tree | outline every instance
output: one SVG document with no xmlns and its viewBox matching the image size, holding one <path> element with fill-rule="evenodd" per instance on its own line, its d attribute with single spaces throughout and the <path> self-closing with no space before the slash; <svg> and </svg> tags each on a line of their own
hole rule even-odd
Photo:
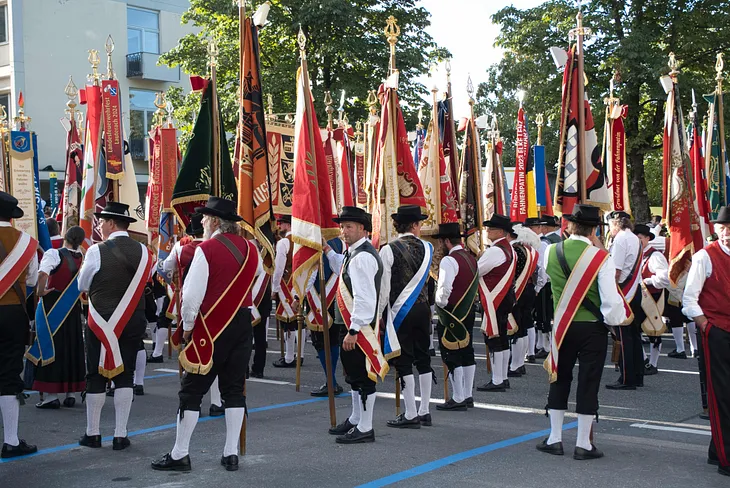
<svg viewBox="0 0 730 488">
<path fill-rule="evenodd" d="M 448 51 L 438 47 L 424 29 L 430 24 L 429 13 L 414 0 L 272 0 L 267 26 L 260 30 L 262 84 L 264 93 L 273 95 L 275 113 L 292 113 L 296 107 L 296 72 L 299 65 L 299 51 L 296 40 L 300 25 L 307 38 L 306 53 L 320 123 L 325 124 L 324 91 L 331 91 L 337 110 L 340 92 L 344 89 L 349 100 L 355 99 L 353 104 L 346 107 L 346 112 L 353 125 L 355 120 L 364 119 L 367 112 L 366 101 L 368 90 L 375 89 L 386 78 L 390 52 L 383 32 L 389 15 L 396 17 L 401 33 L 396 46 L 396 60 L 400 75 L 399 95 L 403 101 L 417 107 L 427 89 L 414 81 L 417 76 L 426 72 L 431 63 L 449 56 Z M 209 37 L 215 38 L 219 51 L 217 73 L 218 86 L 227 130 L 233 131 L 238 120 L 237 103 L 239 67 L 238 10 L 231 0 L 191 0 L 189 9 L 182 15 L 182 21 L 191 23 L 200 30 L 180 39 L 177 46 L 162 56 L 161 61 L 171 66 L 180 66 L 184 72 L 192 74 L 207 74 L 207 46 Z M 171 89 L 169 93 L 184 138 L 189 129 L 200 97 L 194 94 L 184 97 L 181 89 Z"/>
<path fill-rule="evenodd" d="M 603 100 L 608 94 L 609 81 L 617 72 L 620 79 L 615 94 L 630 108 L 625 123 L 627 138 L 627 153 L 632 211 L 638 222 L 649 220 L 649 205 L 661 205 L 661 201 L 649 200 L 644 165 L 651 158 L 661 158 L 661 140 L 666 96 L 659 82 L 659 77 L 668 72 L 667 62 L 669 53 L 674 52 L 681 63 L 679 80 L 683 107 L 686 114 L 691 106 L 691 88 L 695 88 L 698 94 L 711 92 L 714 87 L 714 69 L 716 53 L 726 51 L 730 45 L 730 0 L 593 0 L 584 6 L 584 25 L 593 29 L 594 37 L 586 43 L 585 69 L 588 80 L 587 94 L 590 98 L 598 133 L 602 134 L 604 106 Z M 550 46 L 567 47 L 568 31 L 575 26 L 575 5 L 565 0 L 550 0 L 539 6 L 524 11 L 509 6 L 493 15 L 493 21 L 503 26 L 495 44 L 507 51 L 503 61 L 489 69 L 489 81 L 480 85 L 478 92 L 480 108 L 501 115 L 501 129 L 506 138 L 505 156 L 514 158 L 513 136 L 517 107 L 514 94 L 519 87 L 527 90 L 526 109 L 533 114 L 543 111 L 551 124 L 543 131 L 548 158 L 554 163 L 558 155 L 561 75 L 556 70 L 548 52 Z"/>
</svg>

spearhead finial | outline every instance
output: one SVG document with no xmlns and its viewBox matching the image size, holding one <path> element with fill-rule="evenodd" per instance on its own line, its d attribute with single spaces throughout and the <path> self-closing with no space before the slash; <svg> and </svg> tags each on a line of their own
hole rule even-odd
<svg viewBox="0 0 730 488">
<path fill-rule="evenodd" d="M 87 76 L 87 80 L 95 86 L 99 86 L 100 82 L 101 76 L 98 71 L 98 67 L 100 63 L 100 60 L 98 50 L 92 49 L 88 51 L 89 55 L 87 59 L 91 65 L 92 69 L 92 73 Z"/>
<path fill-rule="evenodd" d="M 470 74 L 468 76 L 466 89 L 469 97 L 469 104 L 472 105 L 475 103 L 474 97 L 474 93 L 475 93 L 474 87 Z"/>
<path fill-rule="evenodd" d="M 69 120 L 74 121 L 76 117 L 76 108 L 77 104 L 75 100 L 78 94 L 78 89 L 73 81 L 72 76 L 69 76 L 69 80 L 64 90 L 64 92 L 69 99 L 66 104 L 67 107 L 66 112 L 69 116 Z"/>
<path fill-rule="evenodd" d="M 681 72 L 677 69 L 679 68 L 679 63 L 674 52 L 670 52 L 669 56 L 668 65 L 670 69 L 669 75 L 674 83 L 678 82 L 677 81 L 677 75 Z"/>
<path fill-rule="evenodd" d="M 105 49 L 107 56 L 107 79 L 111 80 L 116 78 L 112 63 L 112 54 L 114 50 L 115 45 L 113 39 L 111 35 L 109 35 L 105 43 Z"/>
<path fill-rule="evenodd" d="M 332 130 L 332 122 L 334 109 L 333 106 L 333 102 L 330 91 L 325 91 L 323 100 L 326 106 L 326 111 L 328 118 L 328 128 Z"/>
<path fill-rule="evenodd" d="M 306 43 L 307 39 L 305 34 L 304 33 L 301 25 L 300 23 L 299 33 L 298 31 L 297 39 L 298 47 L 299 47 L 302 58 L 302 59 L 306 59 Z"/>
<path fill-rule="evenodd" d="M 419 107 L 418 116 L 418 120 L 417 129 L 423 129 L 422 118 L 423 120 L 423 108 L 421 107 Z"/>
<path fill-rule="evenodd" d="M 210 38 L 208 42 L 207 49 L 207 53 L 209 57 L 208 65 L 211 69 L 215 69 L 217 66 L 217 59 L 219 52 L 218 48 L 217 43 L 214 38 Z"/>
<path fill-rule="evenodd" d="M 715 69 L 717 74 L 716 79 L 716 81 L 721 82 L 724 80 L 722 73 L 724 68 L 723 53 L 718 53 L 717 55 Z"/>
</svg>

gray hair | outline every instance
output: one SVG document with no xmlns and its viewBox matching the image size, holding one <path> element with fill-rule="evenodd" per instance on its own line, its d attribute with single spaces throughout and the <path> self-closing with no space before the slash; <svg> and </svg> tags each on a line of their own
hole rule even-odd
<svg viewBox="0 0 730 488">
<path fill-rule="evenodd" d="M 240 235 L 241 229 L 237 222 L 222 219 L 218 217 L 214 217 L 217 221 L 219 226 L 218 228 L 221 233 L 229 233 L 233 234 Z"/>
<path fill-rule="evenodd" d="M 609 221 L 610 225 L 616 227 L 621 230 L 628 230 L 633 231 L 633 225 L 630 219 L 626 217 L 617 217 L 619 218 L 614 218 Z"/>
</svg>

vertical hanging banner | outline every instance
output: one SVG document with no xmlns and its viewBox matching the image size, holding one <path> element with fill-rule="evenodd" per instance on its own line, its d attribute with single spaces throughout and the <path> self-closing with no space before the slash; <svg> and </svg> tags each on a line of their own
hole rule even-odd
<svg viewBox="0 0 730 488">
<path fill-rule="evenodd" d="M 524 222 L 528 216 L 528 206 L 527 167 L 529 156 L 529 145 L 527 137 L 524 109 L 521 106 L 518 112 L 517 125 L 516 148 L 516 166 L 514 176 L 514 181 L 512 190 L 510 210 L 510 219 L 514 222 Z"/>
<path fill-rule="evenodd" d="M 124 173 L 123 160 L 124 150 L 122 137 L 120 95 L 119 84 L 117 80 L 102 80 L 102 102 L 104 137 L 104 145 L 106 160 L 106 178 L 113 180 L 118 180 L 122 179 Z"/>
<path fill-rule="evenodd" d="M 626 153 L 626 140 L 625 129 L 623 120 L 627 117 L 628 106 L 615 104 L 607 108 L 607 117 L 605 134 L 606 144 L 604 155 L 610 166 L 608 173 L 608 186 L 611 192 L 613 203 L 613 210 L 631 212 L 628 193 Z"/>
<path fill-rule="evenodd" d="M 37 135 L 33 132 L 29 132 L 30 137 L 32 149 L 32 156 L 34 189 L 35 215 L 37 235 L 37 239 L 40 246 L 44 251 L 52 248 L 49 231 L 46 222 L 45 216 L 43 210 L 40 189 L 39 166 L 38 154 Z"/>
<path fill-rule="evenodd" d="M 266 128 L 269 174 L 273 212 L 278 215 L 291 215 L 292 200 L 294 179 L 294 125 L 275 121 L 266 121 Z"/>
<path fill-rule="evenodd" d="M 156 126 L 149 134 L 149 179 L 146 194 L 145 221 L 150 243 L 154 244 L 157 240 L 160 223 L 160 212 L 162 204 L 162 171 L 161 128 Z"/>
<path fill-rule="evenodd" d="M 171 203 L 174 186 L 177 176 L 180 156 L 179 149 L 177 145 L 176 132 L 175 128 L 161 128 L 160 146 L 161 150 L 161 190 L 162 212 L 173 212 Z"/>
<path fill-rule="evenodd" d="M 54 211 L 58 207 L 59 201 L 58 188 L 57 173 L 51 172 L 49 175 L 49 204 Z"/>
<path fill-rule="evenodd" d="M 365 159 L 365 144 L 361 141 L 355 142 L 354 151 L 355 164 L 356 194 L 356 206 L 363 208 L 367 208 L 368 198 L 365 188 L 366 188 L 365 175 L 366 172 L 365 167 L 366 164 Z"/>
<path fill-rule="evenodd" d="M 18 205 L 24 212 L 24 217 L 13 220 L 13 226 L 17 229 L 27 233 L 34 238 L 38 239 L 36 212 L 36 205 L 33 160 L 33 150 L 30 133 L 23 131 L 11 131 L 10 138 L 9 160 L 10 164 L 10 190 L 12 194 L 18 201 Z"/>
</svg>

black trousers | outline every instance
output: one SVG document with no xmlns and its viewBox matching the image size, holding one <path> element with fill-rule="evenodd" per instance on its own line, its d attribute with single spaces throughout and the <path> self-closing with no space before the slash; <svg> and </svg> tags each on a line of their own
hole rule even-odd
<svg viewBox="0 0 730 488">
<path fill-rule="evenodd" d="M 608 335 L 604 324 L 600 322 L 573 322 L 567 332 L 559 350 L 558 362 L 557 381 L 550 384 L 547 408 L 567 411 L 570 391 L 573 378 L 573 368 L 579 359 L 578 379 L 576 405 L 576 414 L 596 415 L 598 408 L 598 394 L 608 346 Z"/>
<path fill-rule="evenodd" d="M 553 305 L 551 285 L 548 281 L 537 295 L 535 305 L 535 319 L 537 331 L 548 333 L 552 331 Z"/>
<path fill-rule="evenodd" d="M 508 318 L 508 314 L 501 313 L 498 309 L 497 314 L 497 319 L 499 336 L 491 338 L 488 338 L 484 333 L 484 342 L 488 347 L 490 353 L 496 352 L 507 351 L 510 349 L 510 337 L 507 333 Z"/>
<path fill-rule="evenodd" d="M 202 397 L 207 393 L 217 375 L 221 397 L 225 408 L 236 408 L 245 407 L 244 389 L 246 373 L 252 351 L 252 330 L 250 309 L 246 307 L 239 310 L 233 319 L 216 340 L 214 346 L 212 369 L 205 375 L 186 373 L 183 378 L 181 388 L 179 392 L 180 410 L 200 411 Z"/>
<path fill-rule="evenodd" d="M 621 351 L 619 359 L 619 365 L 621 373 L 621 382 L 626 385 L 637 386 L 643 383 L 644 370 L 643 349 L 641 338 L 641 324 L 645 316 L 641 304 L 641 295 L 637 293 L 631 303 L 631 308 L 634 314 L 634 321 L 629 325 L 616 327 L 618 337 L 621 344 Z"/>
<path fill-rule="evenodd" d="M 431 311 L 427 302 L 416 302 L 406 316 L 397 332 L 397 336 L 401 347 L 400 355 L 390 360 L 390 364 L 394 366 L 400 378 L 413 374 L 414 364 L 419 374 L 426 374 L 432 371 L 429 351 L 431 343 Z"/>
<path fill-rule="evenodd" d="M 116 388 L 132 388 L 137 356 L 147 324 L 144 310 L 136 310 L 131 316 L 118 340 L 123 363 L 125 369 L 112 379 Z M 108 379 L 98 373 L 101 348 L 101 342 L 87 325 L 85 331 L 87 358 L 86 393 L 104 393 Z"/>
<path fill-rule="evenodd" d="M 311 336 L 312 344 L 315 349 L 318 353 L 324 350 L 324 333 L 320 331 L 311 331 L 310 336 Z M 334 324 L 330 324 L 329 332 L 329 336 L 330 346 L 333 347 L 337 346 L 339 338 L 339 331 L 338 327 Z"/>
<path fill-rule="evenodd" d="M 705 357 L 705 365 L 707 373 L 708 403 L 711 429 L 712 435 L 709 449 L 710 455 L 715 454 L 720 461 L 720 465 L 726 468 L 730 467 L 730 333 L 716 326 L 710 324 L 702 335 Z"/>
<path fill-rule="evenodd" d="M 298 327 L 297 321 L 298 320 L 294 319 L 290 322 L 286 322 L 277 319 L 277 323 L 283 332 L 296 332 Z"/>
<path fill-rule="evenodd" d="M 519 328 L 516 334 L 516 338 L 526 337 L 528 329 L 536 327 L 535 326 L 533 315 L 533 311 L 535 307 L 536 301 L 535 289 L 534 284 L 528 281 L 523 292 L 512 311 Z"/>
<path fill-rule="evenodd" d="M 446 365 L 450 373 L 454 371 L 457 367 L 462 367 L 476 364 L 475 361 L 473 343 L 473 331 L 475 319 L 475 311 L 473 307 L 471 312 L 463 322 L 470 336 L 469 343 L 466 347 L 456 350 L 451 350 L 444 347 L 441 341 L 445 327 L 439 320 L 437 326 L 439 350 L 443 361 Z"/>
<path fill-rule="evenodd" d="M 23 361 L 29 330 L 29 321 L 22 305 L 0 305 L 0 395 L 17 395 L 23 392 L 24 383 L 21 377 L 23 370 Z M 11 289 L 8 293 L 15 293 Z"/>
<path fill-rule="evenodd" d="M 367 373 L 365 355 L 357 345 L 352 351 L 346 351 L 342 346 L 345 337 L 348 333 L 348 328 L 343 324 L 333 324 L 333 328 L 337 327 L 339 334 L 338 343 L 341 348 L 340 360 L 343 366 L 346 382 L 351 386 L 352 390 L 360 392 L 361 397 L 364 402 L 368 395 L 376 393 L 376 383 L 370 379 Z"/>
<path fill-rule="evenodd" d="M 267 349 L 266 324 L 266 320 L 270 317 L 262 315 L 261 320 L 257 325 L 252 327 L 253 347 L 253 362 L 251 368 L 252 372 L 259 374 L 263 374 L 266 361 Z"/>
</svg>

